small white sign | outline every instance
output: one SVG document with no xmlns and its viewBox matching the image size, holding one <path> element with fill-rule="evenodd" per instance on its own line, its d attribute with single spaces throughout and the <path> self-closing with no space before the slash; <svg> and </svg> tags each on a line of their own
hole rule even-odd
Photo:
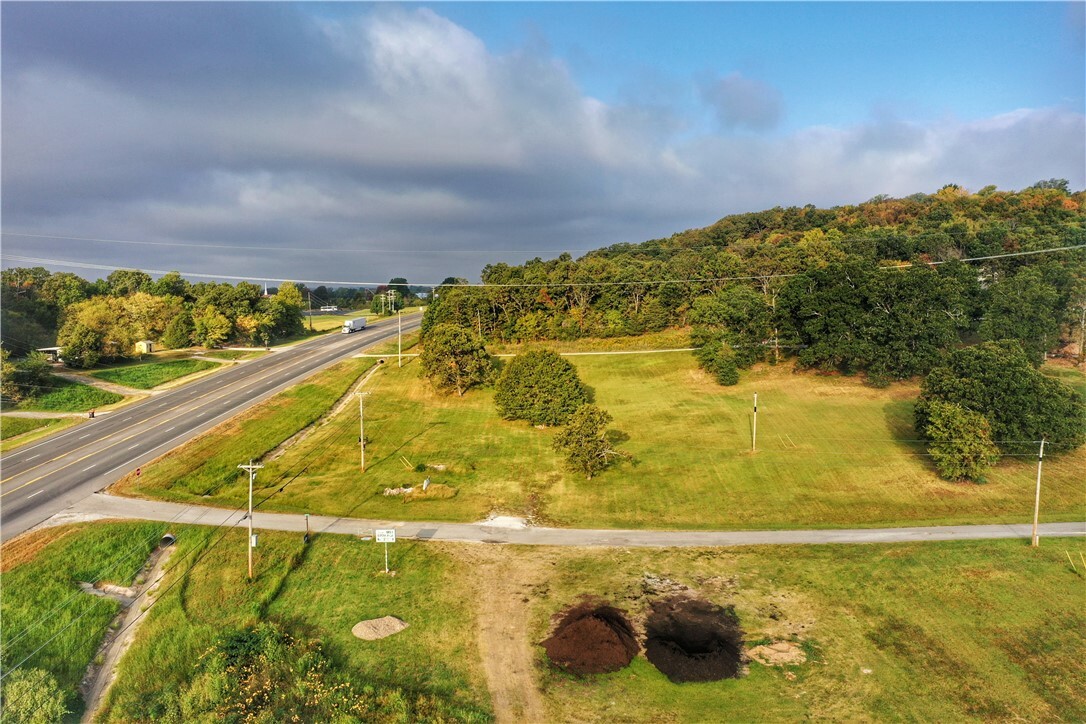
<svg viewBox="0 0 1086 724">
<path fill-rule="evenodd" d="M 377 529 L 375 532 L 375 542 L 392 543 L 396 542 L 396 533 L 395 529 Z"/>
<path fill-rule="evenodd" d="M 250 539 L 250 547 L 252 548 L 256 548 L 257 546 L 257 542 L 258 538 L 257 534 L 253 534 Z"/>
</svg>

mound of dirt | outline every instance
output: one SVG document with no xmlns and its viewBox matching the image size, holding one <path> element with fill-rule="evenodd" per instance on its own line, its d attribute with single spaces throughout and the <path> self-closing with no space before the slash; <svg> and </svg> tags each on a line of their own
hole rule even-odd
<svg viewBox="0 0 1086 724">
<path fill-rule="evenodd" d="M 399 632 L 408 627 L 407 623 L 393 616 L 386 616 L 381 618 L 362 621 L 356 624 L 352 629 L 352 634 L 358 638 L 365 640 L 378 640 L 392 635 Z"/>
<path fill-rule="evenodd" d="M 605 602 L 587 601 L 567 609 L 563 614 L 552 636 L 542 643 L 551 662 L 568 671 L 579 674 L 590 674 L 612 672 L 627 666 L 637 653 L 639 648 L 631 625 L 624 612 Z"/>
<path fill-rule="evenodd" d="M 704 600 L 682 597 L 674 597 L 652 603 L 651 612 L 646 622 L 646 655 L 651 662 L 674 683 L 714 681 L 725 678 L 738 678 L 742 670 L 743 660 L 743 633 L 733 606 L 721 607 Z"/>
<path fill-rule="evenodd" d="M 775 666 L 798 665 L 806 662 L 806 654 L 797 644 L 790 642 L 778 642 L 767 645 L 757 646 L 749 650 L 748 654 L 750 658 L 766 666 Z"/>
</svg>

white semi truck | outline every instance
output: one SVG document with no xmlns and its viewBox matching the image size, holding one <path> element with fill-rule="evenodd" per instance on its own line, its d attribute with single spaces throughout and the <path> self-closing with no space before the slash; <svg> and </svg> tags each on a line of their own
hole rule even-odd
<svg viewBox="0 0 1086 724">
<path fill-rule="evenodd" d="M 343 324 L 342 331 L 343 334 L 348 334 L 356 331 L 360 331 L 366 328 L 366 318 L 357 318 L 355 319 L 345 320 Z"/>
</svg>

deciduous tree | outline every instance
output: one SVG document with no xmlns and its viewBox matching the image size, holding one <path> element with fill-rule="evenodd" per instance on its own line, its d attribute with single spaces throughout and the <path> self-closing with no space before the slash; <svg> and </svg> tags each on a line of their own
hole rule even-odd
<svg viewBox="0 0 1086 724">
<path fill-rule="evenodd" d="M 420 357 L 423 372 L 437 389 L 446 391 L 455 390 L 460 397 L 471 387 L 483 383 L 492 367 L 492 362 L 481 340 L 462 327 L 452 324 L 439 324 L 427 332 L 423 340 L 423 350 Z"/>
<path fill-rule="evenodd" d="M 566 423 L 579 406 L 588 402 L 588 390 L 579 378 L 573 365 L 553 351 L 545 350 L 534 350 L 514 357 L 504 368 L 496 386 L 495 403 L 502 418 L 526 420 L 534 425 L 561 425 Z"/>
<path fill-rule="evenodd" d="M 941 476 L 952 481 L 968 480 L 981 481 L 985 472 L 999 460 L 999 450 L 991 439 L 989 422 L 982 414 L 969 410 L 956 403 L 932 400 L 927 407 L 928 422 L 924 432 L 931 441 L 928 448 L 933 461 Z"/>
<path fill-rule="evenodd" d="M 589 480 L 617 459 L 626 456 L 611 445 L 605 433 L 606 426 L 614 419 L 610 414 L 593 404 L 580 405 L 570 418 L 567 425 L 555 436 L 553 444 L 555 450 L 567 453 L 567 463 L 571 470 L 584 473 Z"/>
</svg>

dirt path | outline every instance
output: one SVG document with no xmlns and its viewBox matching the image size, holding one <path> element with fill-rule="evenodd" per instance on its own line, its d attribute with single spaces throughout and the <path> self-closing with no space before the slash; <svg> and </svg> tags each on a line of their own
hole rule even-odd
<svg viewBox="0 0 1086 724">
<path fill-rule="evenodd" d="M 530 638 L 530 612 L 533 586 L 543 580 L 542 569 L 551 565 L 549 555 L 514 556 L 504 547 L 480 545 L 462 547 L 462 556 L 471 563 L 479 604 L 476 615 L 477 638 L 486 678 L 498 724 L 528 723 L 533 724 L 546 721 L 545 714 L 534 665 L 534 646 Z"/>
<path fill-rule="evenodd" d="M 94 660 L 102 660 L 100 667 L 92 662 L 80 687 L 87 707 L 80 722 L 87 724 L 93 721 L 109 689 L 116 677 L 117 664 L 132 642 L 142 615 L 144 606 L 149 596 L 157 590 L 163 576 L 163 568 L 176 547 L 155 549 L 139 576 L 147 583 L 132 590 L 108 591 L 96 595 L 109 595 L 127 604 L 114 621 L 110 630 L 118 633 L 108 633 Z M 135 593 L 134 598 L 130 597 L 126 593 Z"/>
</svg>

